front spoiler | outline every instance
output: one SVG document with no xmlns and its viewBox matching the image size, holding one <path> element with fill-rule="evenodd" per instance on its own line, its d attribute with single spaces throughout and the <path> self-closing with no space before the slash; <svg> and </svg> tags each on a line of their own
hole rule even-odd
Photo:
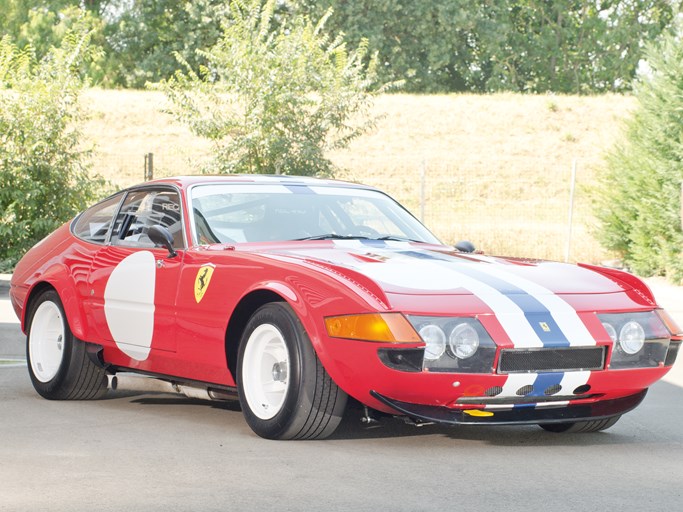
<svg viewBox="0 0 683 512">
<path fill-rule="evenodd" d="M 551 423 L 560 423 L 603 419 L 623 414 L 633 409 L 641 403 L 647 393 L 647 388 L 638 393 L 618 399 L 552 407 L 536 407 L 525 404 L 505 410 L 496 409 L 485 411 L 491 416 L 473 416 L 460 409 L 452 409 L 445 407 L 408 403 L 386 397 L 373 390 L 370 394 L 384 404 L 407 416 L 424 421 L 446 424 L 468 424 L 509 425 Z"/>
</svg>

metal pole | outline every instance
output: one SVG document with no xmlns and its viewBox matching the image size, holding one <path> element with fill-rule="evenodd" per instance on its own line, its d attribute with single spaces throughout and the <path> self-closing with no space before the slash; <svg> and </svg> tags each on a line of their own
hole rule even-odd
<svg viewBox="0 0 683 512">
<path fill-rule="evenodd" d="M 425 206 L 426 186 L 426 161 L 427 160 L 423 159 L 420 174 L 420 221 L 424 223 Z"/>
<path fill-rule="evenodd" d="M 568 233 L 565 254 L 565 262 L 569 262 L 571 248 L 573 217 L 575 194 L 576 173 L 577 167 L 577 160 L 573 158 L 572 165 L 571 175 L 570 190 L 569 207 L 568 220 Z"/>
<path fill-rule="evenodd" d="M 146 153 L 145 156 L 144 180 L 144 181 L 148 181 L 153 179 L 153 153 Z"/>
</svg>

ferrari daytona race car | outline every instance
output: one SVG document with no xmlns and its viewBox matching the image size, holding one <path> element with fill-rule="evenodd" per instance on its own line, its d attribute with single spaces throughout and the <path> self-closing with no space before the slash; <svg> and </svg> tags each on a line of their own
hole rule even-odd
<svg viewBox="0 0 683 512">
<path fill-rule="evenodd" d="M 402 416 L 412 421 L 451 424 L 536 424 L 552 432 L 599 431 L 609 427 L 643 400 L 648 388 L 670 370 L 681 344 L 681 331 L 656 302 L 646 284 L 630 274 L 608 268 L 488 256 L 447 247 L 393 199 L 376 189 L 356 184 L 297 177 L 207 176 L 161 179 L 123 190 L 84 211 L 31 249 L 16 267 L 11 284 L 11 299 L 27 338 L 28 369 L 35 390 L 48 400 L 94 399 L 132 379 L 157 384 L 144 389 L 174 391 L 210 399 L 239 399 L 245 420 L 257 435 L 273 439 L 311 439 L 328 437 L 340 423 L 349 396 L 364 405 L 366 411 Z"/>
</svg>

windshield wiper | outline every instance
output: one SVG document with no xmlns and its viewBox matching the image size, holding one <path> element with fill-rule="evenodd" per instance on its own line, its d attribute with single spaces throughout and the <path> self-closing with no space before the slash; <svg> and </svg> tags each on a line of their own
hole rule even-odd
<svg viewBox="0 0 683 512">
<path fill-rule="evenodd" d="M 372 239 L 368 237 L 360 235 L 342 235 L 331 233 L 326 234 L 316 235 L 300 238 L 294 239 L 294 241 L 317 240 L 355 240 L 360 239 L 365 240 Z"/>
<path fill-rule="evenodd" d="M 375 238 L 377 240 L 392 241 L 413 242 L 420 243 L 424 243 L 423 241 L 392 235 L 385 235 L 387 236 L 383 236 Z"/>
<path fill-rule="evenodd" d="M 414 242 L 423 243 L 423 241 L 392 235 L 388 235 L 377 237 L 370 237 L 362 235 L 343 235 L 331 233 L 326 234 L 316 235 L 295 239 L 295 241 L 314 240 L 366 240 L 389 241 Z"/>
</svg>

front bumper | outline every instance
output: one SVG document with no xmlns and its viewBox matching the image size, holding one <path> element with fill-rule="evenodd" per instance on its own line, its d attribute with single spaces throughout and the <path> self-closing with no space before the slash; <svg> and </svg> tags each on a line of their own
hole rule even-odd
<svg viewBox="0 0 683 512">
<path fill-rule="evenodd" d="M 551 423 L 561 423 L 603 419 L 623 414 L 637 407 L 642 402 L 647 392 L 647 388 L 638 393 L 617 399 L 597 401 L 586 403 L 561 405 L 551 404 L 523 404 L 511 405 L 510 409 L 488 411 L 483 409 L 452 409 L 447 407 L 424 405 L 404 402 L 389 398 L 373 390 L 369 393 L 377 400 L 401 414 L 418 420 L 447 424 L 472 424 L 505 425 Z"/>
</svg>

